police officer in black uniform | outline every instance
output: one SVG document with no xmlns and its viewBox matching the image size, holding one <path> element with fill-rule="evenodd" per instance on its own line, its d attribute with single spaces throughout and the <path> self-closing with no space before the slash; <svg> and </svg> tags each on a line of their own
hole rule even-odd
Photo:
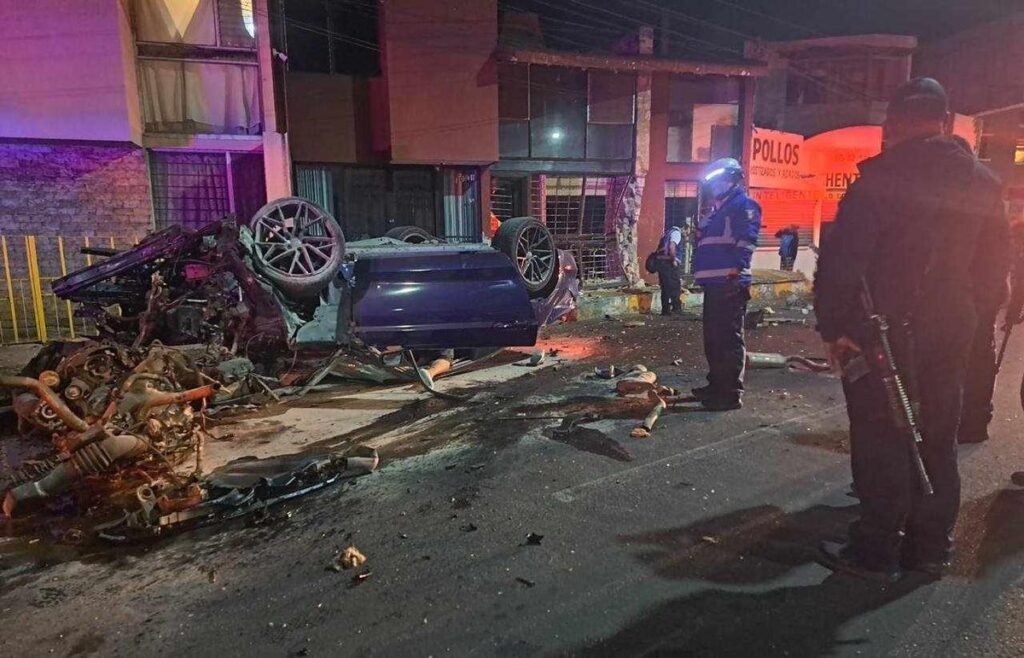
<svg viewBox="0 0 1024 658">
<path fill-rule="evenodd" d="M 1003 294 L 998 296 L 994 294 L 988 298 L 989 304 L 978 306 L 978 323 L 968 356 L 968 361 L 958 438 L 960 444 L 976 444 L 989 440 L 988 427 L 992 420 L 994 410 L 993 397 L 997 373 L 995 328 L 1001 305 L 1006 292 L 1004 283 Z M 954 136 L 953 138 L 966 152 L 974 154 L 970 144 L 964 139 Z M 1016 315 L 1008 309 L 1007 320 L 1013 314 L 1015 319 L 1020 311 L 1019 306 Z"/>
<path fill-rule="evenodd" d="M 851 527 L 847 544 L 823 543 L 820 560 L 828 567 L 883 581 L 896 580 L 904 568 L 940 575 L 951 556 L 953 531 L 960 504 L 960 483 L 957 465 L 956 440 L 968 349 L 972 343 L 979 313 L 1000 302 L 1008 268 L 1008 231 L 999 182 L 992 173 L 943 133 L 948 113 L 945 90 L 933 79 L 915 79 L 898 89 L 890 103 L 886 124 L 886 151 L 860 164 L 860 176 L 841 202 L 835 226 L 822 245 L 814 288 L 820 331 L 833 364 L 842 370 L 853 363 L 871 336 L 860 299 L 866 284 L 877 312 L 890 319 L 896 361 L 918 405 L 923 445 L 919 451 L 935 492 L 927 496 L 914 472 L 908 434 L 897 426 L 878 372 L 856 378 L 846 369 L 843 382 L 850 423 L 852 467 L 855 487 L 861 501 L 860 517 Z"/>
</svg>

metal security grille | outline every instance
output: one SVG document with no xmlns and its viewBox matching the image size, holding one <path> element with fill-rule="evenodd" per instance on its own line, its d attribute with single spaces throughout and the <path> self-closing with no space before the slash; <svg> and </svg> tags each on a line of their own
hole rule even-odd
<svg viewBox="0 0 1024 658">
<path fill-rule="evenodd" d="M 682 252 L 683 273 L 692 274 L 693 250 L 692 236 L 696 225 L 699 209 L 699 186 L 696 182 L 688 181 L 665 181 L 665 225 L 666 231 L 669 226 L 678 226 L 682 228 L 684 239 L 684 246 Z"/>
<path fill-rule="evenodd" d="M 558 247 L 574 252 L 582 280 L 606 279 L 609 275 L 609 246 L 605 228 L 606 222 L 608 190 L 612 179 L 601 177 L 548 177 L 545 181 L 545 218 L 547 226 L 554 236 Z"/>
<path fill-rule="evenodd" d="M 479 196 L 479 175 L 475 170 L 446 168 L 442 170 L 443 176 L 443 192 L 442 197 L 444 225 L 444 238 L 451 243 L 468 243 L 479 242 L 481 238 L 481 230 Z"/>
<path fill-rule="evenodd" d="M 491 177 L 491 190 L 490 209 L 501 221 L 520 216 L 529 216 L 544 220 L 544 209 L 541 202 L 543 195 L 544 177 L 539 175 L 530 176 L 526 175 L 500 176 L 496 175 Z"/>
<path fill-rule="evenodd" d="M 336 214 L 334 199 L 334 189 L 332 172 L 327 167 L 300 164 L 295 166 L 296 172 L 296 192 L 297 196 L 304 198 L 317 204 L 332 214 Z"/>
<path fill-rule="evenodd" d="M 154 152 L 150 152 L 150 167 L 156 228 L 161 229 L 174 224 L 197 228 L 223 217 L 229 213 L 231 208 L 227 164 L 225 153 Z"/>
<path fill-rule="evenodd" d="M 491 193 L 490 197 L 491 211 L 501 221 L 507 220 L 515 216 L 515 197 L 517 180 L 512 178 L 505 177 L 493 176 L 491 180 Z"/>
</svg>

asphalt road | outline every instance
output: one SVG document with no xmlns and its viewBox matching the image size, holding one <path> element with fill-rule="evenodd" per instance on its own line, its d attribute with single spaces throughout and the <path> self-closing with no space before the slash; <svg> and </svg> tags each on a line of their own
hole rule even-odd
<svg viewBox="0 0 1024 658">
<path fill-rule="evenodd" d="M 770 371 L 751 371 L 746 408 L 724 415 L 684 411 L 665 415 L 650 440 L 629 439 L 633 421 L 608 405 L 608 383 L 583 378 L 582 369 L 492 391 L 473 407 L 439 425 L 429 453 L 396 460 L 350 487 L 326 491 L 260 525 L 223 528 L 182 536 L 142 549 L 74 556 L 39 544 L 1 554 L 1 655 L 400 656 L 660 655 L 665 656 L 870 656 L 1024 656 L 1024 523 L 1024 495 L 1009 483 L 1010 472 L 1024 465 L 1018 390 L 1024 368 L 1024 332 L 1014 340 L 999 384 L 991 443 L 962 450 L 964 501 L 954 573 L 938 583 L 912 577 L 890 588 L 832 574 L 812 561 L 819 540 L 842 536 L 857 504 L 850 496 L 844 407 L 837 380 L 827 376 Z M 648 320 L 648 326 L 625 333 L 590 327 L 590 335 L 607 333 L 605 361 L 628 363 L 645 353 L 666 384 L 697 385 L 697 324 Z M 808 328 L 790 327 L 754 332 L 753 347 L 815 352 L 817 343 Z M 353 544 L 368 556 L 363 582 L 327 568 L 338 552 Z M 552 432 L 559 422 L 536 418 L 598 408 L 606 418 L 570 433 Z"/>
</svg>

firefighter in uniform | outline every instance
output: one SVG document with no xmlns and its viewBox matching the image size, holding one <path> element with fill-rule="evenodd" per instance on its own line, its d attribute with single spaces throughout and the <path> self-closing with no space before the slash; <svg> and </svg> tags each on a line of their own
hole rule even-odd
<svg viewBox="0 0 1024 658">
<path fill-rule="evenodd" d="M 694 396 L 710 411 L 725 411 L 740 408 L 746 359 L 743 324 L 750 295 L 752 255 L 757 245 L 761 222 L 761 210 L 758 204 L 747 196 L 742 186 L 743 170 L 735 159 L 727 158 L 711 163 L 703 180 L 705 192 L 713 199 L 713 211 L 701 220 L 695 233 L 694 278 L 704 291 L 703 314 L 704 348 L 709 367 L 708 385 L 693 390 Z"/>
<path fill-rule="evenodd" d="M 967 355 L 980 313 L 1001 302 L 1008 269 L 1008 231 L 999 182 L 993 174 L 943 132 L 948 113 L 946 93 L 937 81 L 920 77 L 898 88 L 889 106 L 886 124 L 887 150 L 859 165 L 860 175 L 842 200 L 834 227 L 822 245 L 814 286 L 818 327 L 834 366 L 841 370 L 850 424 L 852 469 L 855 487 L 861 502 L 859 519 L 851 525 L 847 544 L 824 543 L 820 559 L 827 567 L 879 580 L 895 580 L 904 568 L 940 576 L 952 554 L 952 535 L 961 502 L 956 443 Z M 934 492 L 929 496 L 914 471 L 910 435 L 900 424 L 879 374 L 868 365 L 864 377 L 851 374 L 862 347 L 873 347 L 861 300 L 865 288 L 871 292 L 875 312 L 889 319 L 895 360 L 916 404 L 919 429 L 924 439 L 919 451 Z"/>
</svg>

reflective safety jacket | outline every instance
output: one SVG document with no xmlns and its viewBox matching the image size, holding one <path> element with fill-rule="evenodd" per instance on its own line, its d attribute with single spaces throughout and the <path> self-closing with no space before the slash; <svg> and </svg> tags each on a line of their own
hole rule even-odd
<svg viewBox="0 0 1024 658">
<path fill-rule="evenodd" d="M 713 285 L 727 283 L 729 271 L 736 270 L 740 273 L 737 282 L 748 285 L 752 282 L 751 263 L 753 253 L 757 246 L 761 223 L 761 207 L 747 196 L 743 190 L 737 189 L 724 204 L 701 221 L 695 236 L 694 277 L 699 285 Z"/>
</svg>

